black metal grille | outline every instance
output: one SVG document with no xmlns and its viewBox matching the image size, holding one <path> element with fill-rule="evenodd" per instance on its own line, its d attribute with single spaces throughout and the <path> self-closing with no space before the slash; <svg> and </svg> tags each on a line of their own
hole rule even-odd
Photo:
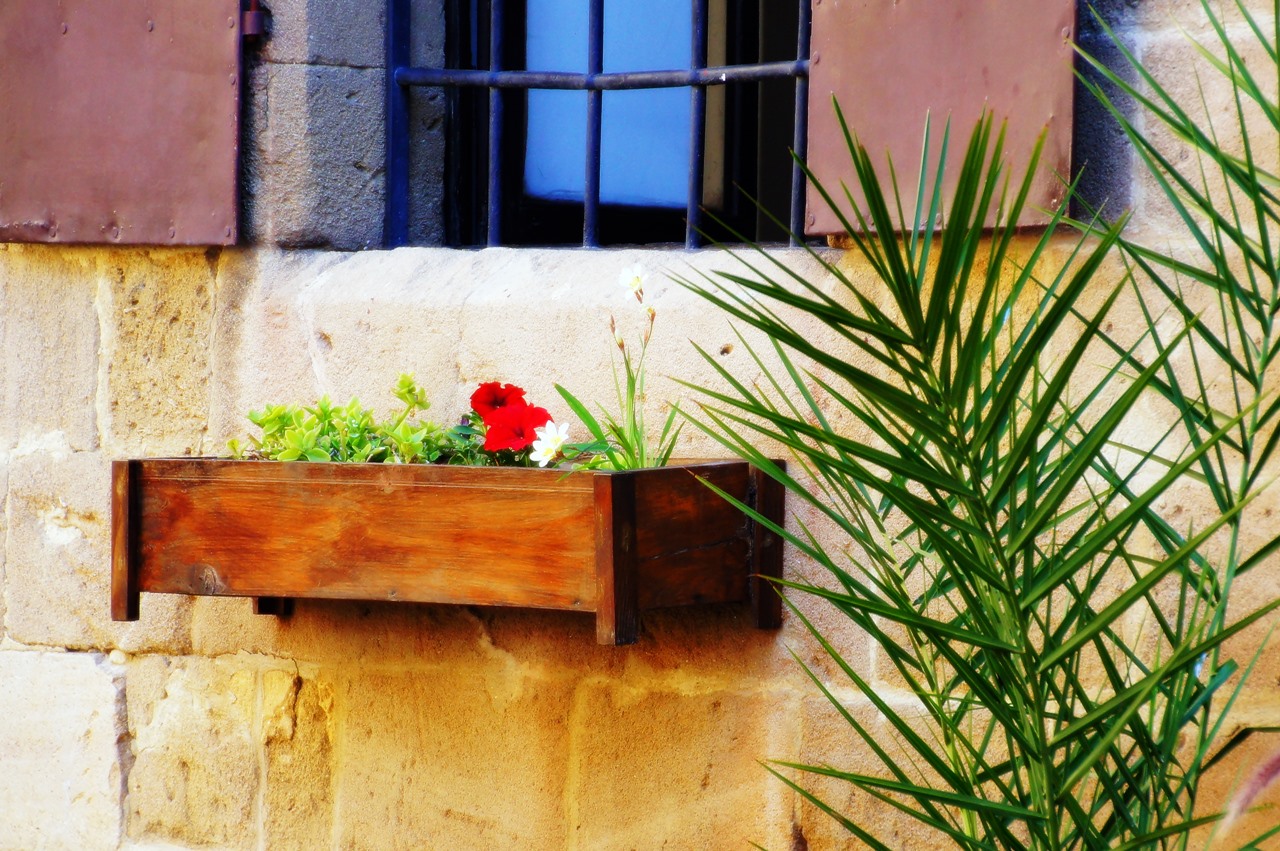
<svg viewBox="0 0 1280 851">
<path fill-rule="evenodd" d="M 476 87 L 489 89 L 488 202 L 487 244 L 503 245 L 500 210 L 502 202 L 503 107 L 501 89 L 546 89 L 587 91 L 587 130 L 582 244 L 589 248 L 598 246 L 600 199 L 602 97 L 604 91 L 689 87 L 691 102 L 690 136 L 691 148 L 686 207 L 686 247 L 698 247 L 702 216 L 706 86 L 794 77 L 796 87 L 793 150 L 803 160 L 806 143 L 810 0 L 799 0 L 796 60 L 708 67 L 706 45 L 709 0 L 693 0 L 692 61 L 688 70 L 603 73 L 604 0 L 590 0 L 588 22 L 588 68 L 586 74 L 501 69 L 504 52 L 503 0 L 490 0 L 490 69 L 482 70 L 412 67 L 409 63 L 410 23 L 409 0 L 387 0 L 386 205 L 383 242 L 390 248 L 408 241 L 409 167 L 408 88 L 413 86 Z M 804 175 L 797 163 L 791 175 L 790 227 L 792 234 L 803 233 Z"/>
</svg>

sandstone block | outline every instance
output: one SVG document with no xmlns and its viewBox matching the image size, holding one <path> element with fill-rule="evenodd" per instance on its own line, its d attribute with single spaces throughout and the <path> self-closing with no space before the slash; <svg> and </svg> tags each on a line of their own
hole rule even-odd
<svg viewBox="0 0 1280 851">
<path fill-rule="evenodd" d="M 1220 812 L 1228 808 L 1232 800 L 1247 787 L 1257 771 L 1280 754 L 1280 734 L 1272 724 L 1268 729 L 1257 729 L 1251 732 L 1228 757 L 1205 773 L 1197 802 L 1197 815 Z M 1218 839 L 1216 847 L 1245 848 L 1274 848 L 1274 835 L 1263 844 L 1254 844 L 1249 841 L 1277 827 L 1277 813 L 1280 809 L 1280 782 L 1273 782 L 1254 798 L 1249 808 L 1234 821 L 1217 828 L 1214 832 Z M 1201 831 L 1198 835 L 1202 845 L 1207 832 Z"/>
<path fill-rule="evenodd" d="M 416 669 L 424 659 L 462 666 L 482 664 L 490 654 L 483 627 L 473 611 L 464 607 L 381 602 L 297 600 L 293 617 L 285 619 L 253 614 L 249 599 L 194 598 L 192 610 L 192 633 L 195 652 L 212 656 L 242 651 L 292 658 L 323 665 L 366 664 L 377 667 L 399 665 Z M 143 596 L 144 617 L 148 601 L 155 597 Z"/>
<path fill-rule="evenodd" d="M 81 451 L 98 447 L 98 422 L 95 407 L 99 367 L 99 324 L 96 302 L 99 280 L 98 262 L 104 253 L 91 249 L 17 245 L 0 247 L 0 449 L 11 448 L 24 441 L 41 440 L 51 432 L 62 432 L 64 442 Z"/>
<path fill-rule="evenodd" d="M 345 256 L 340 254 L 269 249 L 224 251 L 213 337 L 209 455 L 225 454 L 225 442 L 232 437 L 244 439 L 251 427 L 245 413 L 273 402 L 314 400 L 322 392 L 316 382 L 315 350 L 321 345 L 298 308 L 299 294 L 314 282 L 316 276 Z"/>
<path fill-rule="evenodd" d="M 10 638 L 27 644 L 74 648 L 182 651 L 186 644 L 186 599 L 167 595 L 149 596 L 144 619 L 133 623 L 116 623 L 110 620 L 110 508 L 111 486 L 109 460 L 99 453 L 68 453 L 51 452 L 14 457 L 9 464 L 8 530 L 4 560 L 5 631 Z"/>
<path fill-rule="evenodd" d="M 576 694 L 572 722 L 573 781 L 568 793 L 569 847 L 585 849 L 628 849 L 645 847 L 740 848 L 753 841 L 765 847 L 786 847 L 791 838 L 790 817 L 793 802 L 790 792 L 758 765 L 762 758 L 793 755 L 794 715 L 776 693 L 748 694 L 725 691 L 663 692 L 640 683 L 583 683 Z"/>
<path fill-rule="evenodd" d="M 786 774 L 829 806 L 893 848 L 924 849 L 928 851 L 954 848 L 954 844 L 942 834 L 933 833 L 905 815 L 840 780 L 788 770 Z M 889 776 L 874 753 L 857 735 L 826 699 L 820 695 L 803 701 L 803 726 L 799 763 L 880 776 Z M 797 832 L 806 844 L 798 847 L 829 849 L 851 849 L 866 847 L 845 830 L 840 823 L 807 801 L 800 801 Z M 866 698 L 852 697 L 846 708 L 877 737 L 878 742 L 893 757 L 909 758 L 896 743 L 893 731 Z"/>
<path fill-rule="evenodd" d="M 4 765 L 0 778 L 0 849 L 116 849 L 121 835 L 123 778 L 128 769 L 122 673 L 98 654 L 0 651 L 0 749 Z"/>
<path fill-rule="evenodd" d="M 260 779 L 258 738 L 254 726 L 258 695 L 258 666 L 249 658 L 212 659 L 146 657 L 131 661 L 129 672 L 129 722 L 134 763 L 128 778 L 128 832 L 131 839 L 187 846 L 256 847 L 257 833 L 255 814 Z"/>
<path fill-rule="evenodd" d="M 4 641 L 5 637 L 6 605 L 6 589 L 5 548 L 0 545 L 0 642 Z M 0 506 L 4 506 L 7 502 L 8 492 L 8 466 L 7 461 L 0 461 Z M 7 512 L 0 510 L 0 541 L 7 540 L 8 529 Z"/>
<path fill-rule="evenodd" d="M 180 455 L 201 453 L 207 431 L 210 371 L 209 354 L 217 279 L 218 250 L 160 249 L 112 254 L 105 270 L 111 293 L 104 322 L 109 329 L 103 355 L 106 364 L 111 450 L 117 455 Z"/>
<path fill-rule="evenodd" d="M 1199 37 L 1209 34 L 1210 26 L 1200 0 L 1163 0 L 1155 3 L 1150 0 L 1109 0 L 1100 10 L 1105 15 L 1108 7 L 1126 4 L 1131 7 L 1128 14 L 1134 24 L 1152 32 L 1174 32 L 1181 28 Z M 1244 6 L 1259 22 L 1265 22 L 1273 12 L 1273 5 L 1265 0 L 1245 0 Z M 1238 20 L 1233 3 L 1223 5 L 1209 4 L 1217 16 L 1223 7 L 1230 10 L 1226 18 L 1228 22 Z"/>
<path fill-rule="evenodd" d="M 263 676 L 263 734 L 266 750 L 266 768 L 264 797 L 266 846 L 274 848 L 318 848 L 331 846 L 333 813 L 334 743 L 333 693 L 330 683 L 301 678 L 290 671 L 266 671 Z"/>
<path fill-rule="evenodd" d="M 1139 55 L 1145 67 L 1201 127 L 1212 127 L 1219 144 L 1230 154 L 1242 156 L 1243 142 L 1230 81 L 1199 55 L 1197 46 L 1177 30 L 1151 40 Z M 1206 177 L 1202 179 L 1196 152 L 1151 118 L 1143 115 L 1144 131 L 1162 154 L 1202 192 L 1207 191 L 1220 210 L 1229 214 L 1226 186 L 1219 172 L 1205 161 Z M 1186 226 L 1164 196 L 1157 183 L 1141 165 L 1134 170 L 1135 223 L 1143 236 L 1151 240 L 1167 234 L 1176 238 L 1186 233 Z M 1253 140 L 1252 149 L 1258 168 L 1274 174 L 1280 166 L 1276 147 L 1265 140 L 1273 139 L 1275 131 L 1256 105 L 1242 96 L 1245 124 Z M 1273 103 L 1276 97 L 1274 65 L 1261 42 L 1241 29 L 1234 45 Z M 1208 33 L 1206 44 L 1215 55 L 1223 53 L 1214 36 Z M 1250 213 L 1241 211 L 1247 222 Z"/>
<path fill-rule="evenodd" d="M 569 690 L 561 683 L 524 677 L 518 670 L 480 678 L 466 668 L 444 666 L 411 673 L 375 673 L 357 668 L 344 669 L 335 697 L 343 721 L 338 738 L 343 770 L 338 780 L 335 846 L 352 849 L 415 848 L 565 848 L 564 816 L 568 739 Z"/>
</svg>

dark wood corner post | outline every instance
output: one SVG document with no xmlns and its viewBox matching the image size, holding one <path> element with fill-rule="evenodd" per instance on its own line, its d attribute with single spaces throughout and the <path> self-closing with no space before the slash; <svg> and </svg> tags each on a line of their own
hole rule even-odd
<svg viewBox="0 0 1280 851">
<path fill-rule="evenodd" d="M 137 462 L 122 460 L 112 461 L 112 502 L 111 525 L 112 544 L 111 585 L 111 618 L 116 621 L 135 621 L 139 619 L 139 596 L 137 538 L 132 532 L 138 521 L 136 514 L 137 508 L 131 483 L 137 472 Z"/>
<path fill-rule="evenodd" d="M 636 478 L 630 471 L 594 476 L 594 497 L 596 509 L 595 545 L 597 572 L 596 627 L 597 643 L 609 645 L 631 644 L 637 642 L 639 621 L 637 581 L 636 516 Z"/>
<path fill-rule="evenodd" d="M 759 628 L 776 628 L 781 626 L 782 600 L 769 578 L 781 578 L 783 570 L 783 540 L 779 535 L 759 522 L 751 522 L 751 556 L 749 592 L 755 626 Z M 781 527 L 785 524 L 784 503 L 785 490 L 783 485 L 753 466 L 751 472 L 752 507 L 761 515 Z M 783 466 L 783 462 L 777 461 L 778 466 Z"/>
</svg>

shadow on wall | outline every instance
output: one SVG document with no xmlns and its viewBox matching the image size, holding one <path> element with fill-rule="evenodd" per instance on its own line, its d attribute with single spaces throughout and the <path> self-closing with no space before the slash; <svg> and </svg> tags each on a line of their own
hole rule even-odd
<svg viewBox="0 0 1280 851">
<path fill-rule="evenodd" d="M 751 630 L 745 606 L 712 607 L 698 612 L 652 612 L 639 644 L 628 648 L 597 647 L 589 615 L 518 610 L 301 601 L 291 622 L 253 616 L 247 600 L 199 600 L 192 623 L 202 657 L 179 660 L 139 659 L 130 681 L 131 728 L 138 757 L 129 777 L 132 837 L 198 844 L 247 841 L 255 789 L 260 789 L 262 837 L 269 847 L 307 842 L 345 847 L 650 847 L 664 839 L 688 847 L 743 847 L 752 839 L 777 845 L 790 828 L 776 816 L 790 811 L 789 794 L 755 763 L 762 753 L 777 753 L 791 736 L 796 705 L 779 699 L 778 672 L 794 670 L 774 633 Z"/>
</svg>

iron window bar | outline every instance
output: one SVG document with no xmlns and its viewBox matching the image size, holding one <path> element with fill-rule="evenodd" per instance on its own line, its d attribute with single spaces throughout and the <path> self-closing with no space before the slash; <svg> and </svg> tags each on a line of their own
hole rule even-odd
<svg viewBox="0 0 1280 851">
<path fill-rule="evenodd" d="M 694 0 L 691 69 L 603 73 L 603 0 L 590 0 L 588 19 L 588 71 L 584 73 L 516 70 L 503 70 L 503 0 L 490 0 L 490 70 L 413 67 L 409 62 L 410 23 L 409 0 L 388 0 L 386 50 L 386 199 L 383 243 L 390 248 L 408 243 L 409 172 L 408 89 L 412 87 L 473 87 L 489 89 L 487 245 L 502 245 L 501 216 L 502 193 L 500 159 L 503 128 L 502 89 L 587 91 L 587 136 L 584 193 L 583 247 L 598 247 L 600 187 L 602 92 L 609 91 L 689 87 L 691 102 L 690 136 L 691 152 L 686 211 L 686 248 L 699 247 L 705 128 L 706 86 L 791 78 L 796 79 L 793 149 L 798 160 L 792 164 L 789 226 L 792 246 L 803 232 L 805 176 L 801 164 L 806 156 L 810 18 L 810 0 L 800 0 L 796 60 L 706 67 L 707 0 Z"/>
</svg>

